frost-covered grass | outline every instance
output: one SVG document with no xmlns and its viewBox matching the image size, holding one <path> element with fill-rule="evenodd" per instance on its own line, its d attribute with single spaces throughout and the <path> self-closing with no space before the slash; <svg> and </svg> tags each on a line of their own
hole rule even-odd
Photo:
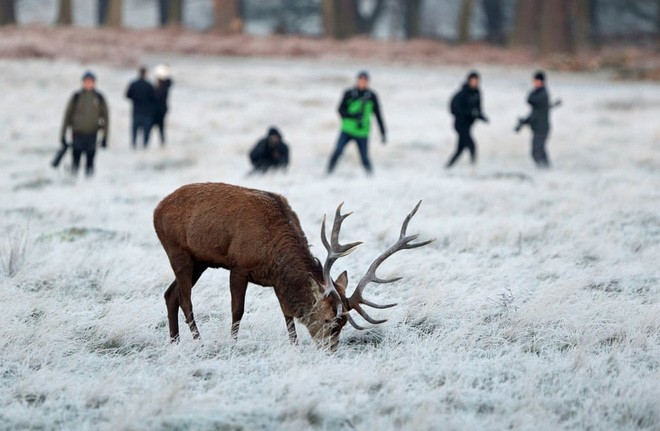
<svg viewBox="0 0 660 431">
<path fill-rule="evenodd" d="M 0 429 L 351 429 L 374 430 L 425 429 L 658 429 L 660 425 L 660 187 L 660 90 L 654 84 L 613 82 L 596 75 L 550 74 L 550 90 L 565 103 L 554 115 L 555 129 L 548 144 L 555 169 L 537 172 L 528 157 L 528 136 L 511 133 L 516 116 L 527 112 L 523 103 L 531 70 L 484 68 L 484 104 L 492 124 L 475 128 L 481 161 L 475 170 L 463 160 L 449 173 L 441 168 L 455 145 L 446 103 L 464 74 L 464 69 L 371 65 L 374 87 L 380 94 L 390 133 L 388 146 L 372 141 L 375 177 L 366 178 L 351 147 L 332 178 L 322 175 L 337 134 L 336 103 L 360 65 L 268 60 L 169 58 L 175 75 L 168 147 L 133 153 L 128 147 L 128 106 L 121 96 L 134 71 L 94 67 L 112 110 L 111 149 L 99 152 L 96 178 L 75 181 L 49 168 L 64 104 L 86 66 L 57 62 L 0 60 L 3 101 L 0 112 L 0 242 L 26 232 L 25 259 L 12 277 L 0 276 Z M 425 200 L 408 231 L 439 239 L 429 247 L 396 254 L 381 272 L 405 276 L 398 284 L 368 287 L 368 297 L 400 303 L 397 308 L 372 313 L 389 321 L 365 333 L 346 328 L 336 355 L 317 351 L 300 324 L 301 345 L 289 346 L 279 307 L 271 289 L 251 286 L 238 344 L 230 343 L 228 273 L 208 270 L 192 293 L 203 343 L 195 343 L 185 331 L 180 345 L 169 345 L 163 292 L 173 276 L 152 228 L 151 213 L 158 201 L 181 184 L 196 181 L 223 181 L 280 192 L 289 198 L 318 257 L 324 258 L 319 238 L 320 219 L 341 201 L 355 214 L 346 221 L 341 237 L 366 243 L 335 267 L 347 269 L 353 284 L 379 252 L 395 240 L 402 219 L 419 198 Z M 279 124 L 292 148 L 293 165 L 286 175 L 248 176 L 247 150 L 270 124 Z"/>
</svg>

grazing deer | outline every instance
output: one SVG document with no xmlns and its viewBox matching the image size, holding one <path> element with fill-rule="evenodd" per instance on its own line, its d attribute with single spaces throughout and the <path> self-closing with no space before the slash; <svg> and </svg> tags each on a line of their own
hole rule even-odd
<svg viewBox="0 0 660 431">
<path fill-rule="evenodd" d="M 341 257 L 348 255 L 362 242 L 339 244 L 339 235 L 342 223 L 349 214 L 341 214 L 342 203 L 337 208 L 330 239 L 326 239 L 325 216 L 321 228 L 321 239 L 328 253 L 324 266 L 310 253 L 308 243 L 297 216 L 284 197 L 277 194 L 220 183 L 200 183 L 183 186 L 163 199 L 154 210 L 154 224 L 157 235 L 166 252 L 175 275 L 175 279 L 165 293 L 171 341 L 175 342 L 179 339 L 178 312 L 180 307 L 194 338 L 200 338 L 194 318 L 190 291 L 206 268 L 224 268 L 230 270 L 230 282 L 232 317 L 231 336 L 236 339 L 244 309 L 244 303 L 248 282 L 273 287 L 283 313 L 291 342 L 296 343 L 295 317 L 305 325 L 318 347 L 336 349 L 341 329 L 349 321 L 356 329 L 364 329 L 355 322 L 349 313 L 353 309 L 371 324 L 378 324 L 386 321 L 372 319 L 361 307 L 388 308 L 397 304 L 378 305 L 363 298 L 363 291 L 369 283 L 391 283 L 401 278 L 385 280 L 376 276 L 376 270 L 380 264 L 397 251 L 425 246 L 434 240 L 413 244 L 418 235 L 406 236 L 406 230 L 409 222 L 420 206 L 421 200 L 404 220 L 398 241 L 376 259 L 359 282 L 353 294 L 348 298 L 345 293 L 348 281 L 346 270 L 333 282 L 330 272 L 332 265 Z"/>
</svg>

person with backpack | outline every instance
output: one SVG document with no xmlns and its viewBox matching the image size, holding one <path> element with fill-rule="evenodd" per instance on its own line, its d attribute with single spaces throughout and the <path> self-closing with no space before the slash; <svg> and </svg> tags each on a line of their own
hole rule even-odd
<svg viewBox="0 0 660 431">
<path fill-rule="evenodd" d="M 528 96 L 527 103 L 531 106 L 532 110 L 531 114 L 526 118 L 520 118 L 516 133 L 525 125 L 529 125 L 532 130 L 532 149 L 531 154 L 536 166 L 543 169 L 551 167 L 546 151 L 545 146 L 550 130 L 549 112 L 551 107 L 550 102 L 550 97 L 546 87 L 546 79 L 544 71 L 537 71 L 533 77 L 533 89 Z M 559 102 L 552 106 L 557 106 Z"/>
<path fill-rule="evenodd" d="M 253 167 L 253 172 L 259 172 L 264 173 L 270 169 L 286 169 L 289 162 L 289 149 L 287 144 L 283 142 L 281 132 L 275 127 L 270 127 L 266 137 L 260 140 L 251 151 L 249 156 Z"/>
<path fill-rule="evenodd" d="M 109 111 L 104 96 L 95 89 L 96 80 L 95 75 L 90 71 L 86 71 L 82 78 L 82 89 L 74 93 L 70 99 L 66 108 L 60 135 L 61 144 L 65 147 L 69 145 L 66 137 L 68 129 L 71 129 L 72 141 L 72 173 L 77 174 L 83 152 L 86 158 L 86 176 L 92 176 L 94 172 L 94 161 L 99 131 L 103 132 L 100 144 L 104 149 L 107 145 L 109 126 Z"/>
<path fill-rule="evenodd" d="M 476 145 L 471 135 L 471 130 L 472 126 L 477 119 L 489 123 L 482 111 L 481 104 L 481 97 L 479 88 L 480 76 L 476 71 L 472 71 L 468 75 L 467 79 L 460 90 L 453 96 L 450 105 L 451 114 L 455 117 L 454 127 L 458 134 L 458 142 L 456 151 L 447 163 L 446 168 L 451 168 L 466 148 L 469 151 L 472 165 L 476 163 Z"/>
<path fill-rule="evenodd" d="M 372 113 L 377 118 L 383 145 L 387 142 L 385 126 L 380 109 L 379 100 L 375 92 L 368 87 L 369 75 L 365 70 L 358 74 L 356 86 L 345 91 L 339 106 L 338 111 L 341 117 L 341 132 L 335 149 L 330 159 L 327 170 L 329 175 L 333 172 L 337 162 L 345 147 L 350 141 L 354 140 L 358 147 L 362 163 L 368 174 L 372 172 L 372 167 L 368 153 L 368 142 L 370 131 Z"/>
<path fill-rule="evenodd" d="M 136 143 L 138 131 L 142 130 L 144 149 L 148 146 L 156 104 L 156 96 L 153 85 L 147 81 L 147 68 L 142 66 L 139 70 L 139 78 L 130 83 L 125 96 L 133 102 L 131 143 L 134 150 L 138 147 Z"/>
<path fill-rule="evenodd" d="M 156 83 L 154 87 L 156 101 L 153 121 L 153 125 L 159 128 L 161 146 L 164 146 L 166 141 L 165 134 L 165 117 L 168 111 L 168 101 L 169 91 L 173 83 L 170 76 L 169 67 L 166 65 L 160 64 L 154 70 L 154 74 L 156 79 Z"/>
</svg>

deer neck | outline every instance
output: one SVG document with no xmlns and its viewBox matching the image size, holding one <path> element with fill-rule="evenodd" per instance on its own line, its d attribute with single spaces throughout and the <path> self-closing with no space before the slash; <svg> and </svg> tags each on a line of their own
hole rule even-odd
<svg viewBox="0 0 660 431">
<path fill-rule="evenodd" d="M 323 295 L 322 288 L 319 283 L 313 276 L 315 269 L 306 267 L 300 268 L 293 265 L 288 265 L 279 272 L 280 276 L 274 286 L 275 291 L 284 312 L 291 316 L 299 318 L 309 313 L 317 302 Z"/>
</svg>

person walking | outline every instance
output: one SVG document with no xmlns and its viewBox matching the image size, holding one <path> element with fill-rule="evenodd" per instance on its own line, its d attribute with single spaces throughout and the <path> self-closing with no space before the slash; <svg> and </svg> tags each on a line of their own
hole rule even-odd
<svg viewBox="0 0 660 431">
<path fill-rule="evenodd" d="M 173 83 L 170 74 L 168 66 L 164 65 L 158 65 L 154 71 L 156 82 L 154 89 L 155 93 L 155 108 L 153 121 L 153 125 L 159 128 L 161 146 L 164 146 L 166 142 L 165 125 L 165 117 L 168 111 L 168 101 L 169 91 Z"/>
<path fill-rule="evenodd" d="M 156 97 L 154 88 L 147 80 L 147 68 L 142 66 L 139 70 L 139 77 L 130 84 L 126 93 L 126 97 L 131 100 L 133 105 L 132 116 L 132 124 L 131 143 L 133 148 L 137 149 L 137 134 L 140 129 L 142 132 L 144 149 L 148 146 L 149 139 L 156 103 Z"/>
<path fill-rule="evenodd" d="M 264 173 L 270 169 L 284 169 L 288 166 L 289 160 L 289 149 L 287 144 L 283 142 L 281 132 L 275 127 L 270 127 L 267 133 L 267 136 L 260 140 L 253 148 L 250 153 L 250 159 L 253 166 L 253 172 L 259 172 Z"/>
<path fill-rule="evenodd" d="M 358 147 L 363 166 L 368 173 L 373 172 L 368 152 L 368 142 L 370 131 L 372 113 L 377 118 L 383 145 L 387 142 L 385 124 L 382 116 L 378 97 L 374 91 L 368 87 L 369 81 L 369 74 L 365 71 L 358 73 L 356 86 L 346 90 L 339 105 L 338 111 L 341 117 L 341 131 L 334 151 L 330 159 L 327 170 L 328 174 L 332 173 L 345 147 L 349 142 L 354 140 Z"/>
<path fill-rule="evenodd" d="M 104 96 L 95 89 L 96 77 L 91 71 L 86 71 L 82 78 L 82 89 L 73 94 L 66 107 L 60 135 L 61 145 L 69 146 L 66 136 L 69 129 L 71 129 L 72 146 L 72 174 L 77 174 L 80 166 L 81 156 L 85 153 L 86 163 L 85 173 L 88 178 L 94 174 L 94 161 L 99 131 L 103 132 L 100 144 L 103 148 L 107 147 L 109 126 L 109 110 Z"/>
<path fill-rule="evenodd" d="M 477 119 L 481 120 L 487 123 L 489 121 L 482 112 L 481 103 L 481 96 L 479 87 L 480 81 L 480 76 L 476 71 L 472 71 L 468 75 L 467 79 L 460 90 L 453 96 L 450 105 L 451 114 L 455 117 L 454 127 L 458 135 L 458 141 L 457 148 L 454 154 L 446 164 L 446 168 L 451 168 L 466 148 L 469 151 L 472 165 L 476 163 L 476 145 L 471 135 L 471 130 L 472 126 Z"/>
<path fill-rule="evenodd" d="M 544 71 L 537 71 L 533 77 L 533 89 L 528 96 L 527 103 L 531 106 L 532 110 L 531 114 L 526 118 L 519 119 L 519 126 L 515 129 L 518 131 L 525 125 L 529 125 L 532 131 L 531 155 L 537 167 L 542 168 L 550 168 L 550 163 L 545 147 L 550 131 L 550 122 L 549 117 L 550 107 L 550 97 L 546 85 L 546 77 Z"/>
</svg>

